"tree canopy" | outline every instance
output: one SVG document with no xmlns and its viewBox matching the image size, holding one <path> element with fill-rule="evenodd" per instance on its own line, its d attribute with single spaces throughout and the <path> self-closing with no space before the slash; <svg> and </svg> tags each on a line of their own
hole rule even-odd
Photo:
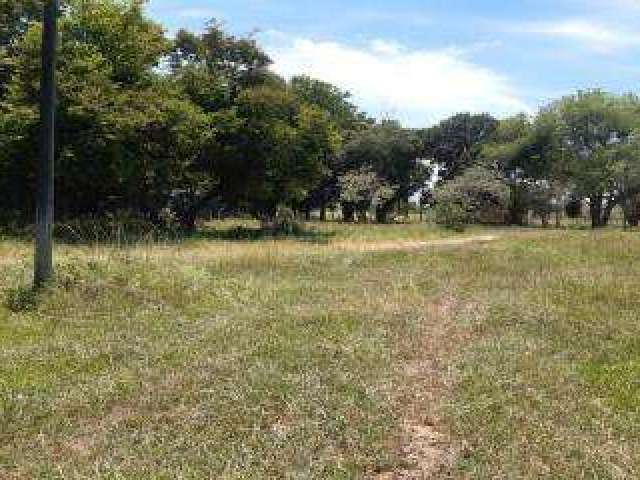
<svg viewBox="0 0 640 480">
<path fill-rule="evenodd" d="M 593 227 L 606 225 L 614 208 L 620 206 L 630 224 L 640 221 L 640 103 L 635 95 L 615 95 L 596 90 L 579 92 L 542 107 L 538 114 L 497 119 L 489 114 L 460 113 L 427 128 L 412 131 L 391 120 L 378 121 L 369 117 L 356 106 L 350 92 L 302 74 L 286 79 L 273 72 L 270 58 L 253 35 L 233 35 L 213 19 L 200 34 L 181 29 L 172 38 L 146 14 L 143 0 L 66 0 L 60 18 L 58 132 L 56 159 L 57 218 L 64 219 L 125 211 L 157 224 L 170 220 L 186 230 L 193 229 L 201 210 L 214 208 L 272 219 L 281 206 L 308 214 L 340 205 L 345 220 L 366 219 L 371 212 L 379 222 L 389 221 L 394 211 L 421 193 L 424 204 L 472 202 L 474 213 L 481 198 L 494 210 L 500 208 L 507 223 L 523 224 L 530 212 L 547 222 L 551 213 L 566 210 L 579 215 L 583 204 L 589 205 Z M 27 222 L 33 217 L 34 180 L 39 130 L 40 1 L 5 0 L 0 6 L 0 191 L 0 223 Z M 439 173 L 434 196 L 430 190 L 434 168 Z M 468 221 L 479 221 L 487 215 L 467 214 Z"/>
</svg>

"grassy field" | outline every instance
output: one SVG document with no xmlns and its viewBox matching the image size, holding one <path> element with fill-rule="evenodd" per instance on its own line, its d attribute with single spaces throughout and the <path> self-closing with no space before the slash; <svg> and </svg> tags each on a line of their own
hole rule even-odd
<svg viewBox="0 0 640 480">
<path fill-rule="evenodd" d="M 640 235 L 620 231 L 474 230 L 454 236 L 482 240 L 469 243 L 446 243 L 450 233 L 423 225 L 391 226 L 313 225 L 313 233 L 301 239 L 237 241 L 222 240 L 230 224 L 217 224 L 199 237 L 184 242 L 128 246 L 59 246 L 57 285 L 34 298 L 28 290 L 31 246 L 18 240 L 0 240 L 0 478 L 147 478 L 286 479 L 501 478 L 640 478 Z"/>
</svg>

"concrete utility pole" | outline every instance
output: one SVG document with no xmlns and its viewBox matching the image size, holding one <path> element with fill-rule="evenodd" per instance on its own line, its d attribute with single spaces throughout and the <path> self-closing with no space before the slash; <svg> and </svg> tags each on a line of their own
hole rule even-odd
<svg viewBox="0 0 640 480">
<path fill-rule="evenodd" d="M 41 148 L 37 184 L 35 252 L 34 286 L 40 289 L 53 277 L 53 234 L 54 212 L 54 175 L 55 141 L 56 83 L 55 77 L 57 41 L 57 20 L 59 9 L 59 0 L 45 0 L 44 7 L 42 42 L 42 65 L 40 110 L 41 124 Z"/>
</svg>

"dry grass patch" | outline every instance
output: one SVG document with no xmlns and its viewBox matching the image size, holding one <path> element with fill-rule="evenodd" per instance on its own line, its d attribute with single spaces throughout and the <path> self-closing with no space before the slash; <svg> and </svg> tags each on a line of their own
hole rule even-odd
<svg viewBox="0 0 640 480">
<path fill-rule="evenodd" d="M 464 440 L 455 436 L 446 417 L 446 407 L 451 402 L 455 384 L 458 380 L 454 364 L 457 357 L 476 335 L 473 323 L 468 320 L 469 315 L 476 315 L 479 306 L 469 302 L 463 303 L 448 293 L 442 293 L 438 298 L 423 305 L 423 314 L 414 337 L 407 338 L 402 342 L 405 360 L 400 366 L 399 382 L 396 386 L 396 401 L 401 413 L 402 421 L 392 443 L 403 464 L 390 471 L 382 472 L 375 476 L 375 480 L 410 480 L 446 478 L 454 471 L 459 458 L 466 448 Z"/>
<path fill-rule="evenodd" d="M 460 247 L 484 244 L 496 241 L 499 237 L 495 235 L 482 235 L 469 237 L 423 241 L 402 241 L 398 240 L 394 241 L 357 241 L 352 240 L 346 241 L 340 241 L 333 244 L 332 247 L 342 250 L 364 252 L 403 251 L 411 251 L 431 248 Z"/>
</svg>

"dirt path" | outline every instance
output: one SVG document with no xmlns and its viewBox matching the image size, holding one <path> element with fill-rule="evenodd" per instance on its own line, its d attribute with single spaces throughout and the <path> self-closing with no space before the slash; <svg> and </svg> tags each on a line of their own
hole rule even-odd
<svg viewBox="0 0 640 480">
<path fill-rule="evenodd" d="M 369 480 L 430 480 L 450 478 L 458 460 L 467 450 L 466 444 L 451 434 L 448 424 L 445 406 L 450 398 L 456 379 L 456 372 L 451 366 L 457 352 L 474 337 L 472 326 L 456 321 L 459 317 L 467 317 L 482 309 L 480 305 L 458 301 L 453 295 L 445 295 L 435 302 L 425 303 L 424 316 L 421 320 L 421 334 L 406 345 L 406 351 L 413 351 L 407 362 L 400 367 L 403 379 L 397 387 L 402 414 L 402 421 L 392 441 L 396 453 L 404 465 L 391 471 L 380 472 L 371 476 Z M 457 242 L 452 245 L 464 245 L 475 243 L 468 238 L 464 243 Z"/>
<path fill-rule="evenodd" d="M 348 241 L 338 242 L 333 245 L 336 248 L 343 250 L 369 252 L 392 251 L 406 251 L 419 250 L 431 248 L 468 246 L 493 242 L 500 238 L 495 235 L 484 235 L 479 236 L 460 238 L 431 240 L 427 241 L 401 241 L 397 240 L 370 242 L 352 242 Z"/>
</svg>

